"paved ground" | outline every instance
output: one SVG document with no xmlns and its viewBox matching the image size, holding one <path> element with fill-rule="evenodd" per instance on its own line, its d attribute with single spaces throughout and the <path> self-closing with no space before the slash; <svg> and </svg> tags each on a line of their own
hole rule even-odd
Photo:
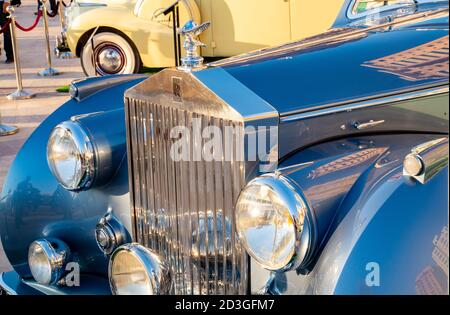
<svg viewBox="0 0 450 315">
<path fill-rule="evenodd" d="M 32 132 L 40 123 L 45 118 L 67 99 L 67 94 L 56 93 L 56 88 L 69 84 L 72 80 L 82 77 L 83 75 L 78 59 L 64 60 L 53 59 L 54 68 L 62 72 L 58 77 L 42 78 L 36 73 L 46 67 L 45 40 L 43 20 L 33 31 L 25 33 L 17 29 L 24 88 L 37 94 L 36 98 L 30 100 L 12 101 L 6 99 L 6 95 L 16 90 L 16 84 L 14 66 L 4 64 L 4 52 L 0 59 L 0 116 L 2 124 L 12 124 L 20 127 L 20 132 L 14 136 L 0 137 L 0 191 L 10 165 L 19 149 Z M 36 0 L 22 0 L 22 6 L 16 10 L 18 23 L 26 27 L 32 24 L 35 18 Z M 59 17 L 49 19 L 51 43 L 54 47 L 54 38 L 60 32 Z M 0 272 L 10 269 L 3 252 L 0 241 Z M 3 49 L 3 34 L 0 40 Z"/>
</svg>

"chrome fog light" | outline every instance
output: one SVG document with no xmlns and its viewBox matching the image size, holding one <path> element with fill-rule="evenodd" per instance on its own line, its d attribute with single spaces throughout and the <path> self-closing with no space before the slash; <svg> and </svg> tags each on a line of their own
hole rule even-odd
<svg viewBox="0 0 450 315">
<path fill-rule="evenodd" d="M 44 239 L 34 241 L 30 246 L 28 253 L 28 263 L 33 277 L 38 283 L 46 285 L 52 285 L 57 283 L 61 279 L 65 272 L 65 267 L 70 255 L 70 251 L 67 245 L 61 241 L 52 241 Z"/>
<path fill-rule="evenodd" d="M 171 287 L 171 273 L 165 262 L 163 262 L 159 256 L 152 251 L 138 244 L 127 244 L 118 248 L 111 257 L 109 265 L 109 277 L 112 293 L 116 295 L 160 295 L 169 294 Z"/>
<path fill-rule="evenodd" d="M 113 231 L 110 226 L 106 225 L 102 225 L 102 226 L 97 225 L 96 230 L 96 240 L 97 244 L 102 251 L 106 254 L 111 254 L 111 252 L 115 249 L 117 242 Z"/>
<path fill-rule="evenodd" d="M 240 195 L 236 205 L 236 226 L 239 237 L 248 254 L 266 269 L 276 271 L 283 271 L 299 267 L 305 260 L 311 248 L 312 233 L 311 220 L 306 202 L 285 177 L 274 175 L 265 175 L 250 182 Z"/>
<path fill-rule="evenodd" d="M 94 147 L 90 139 L 79 123 L 72 121 L 67 121 L 55 127 L 50 136 L 47 146 L 47 158 L 49 166 L 53 174 L 61 185 L 68 190 L 88 189 L 92 184 L 95 172 L 95 154 Z"/>
<path fill-rule="evenodd" d="M 126 232 L 124 228 L 109 210 L 106 215 L 100 219 L 96 226 L 95 234 L 96 240 L 98 246 L 102 251 L 105 255 L 109 255 L 113 253 L 115 249 L 126 242 Z"/>
</svg>

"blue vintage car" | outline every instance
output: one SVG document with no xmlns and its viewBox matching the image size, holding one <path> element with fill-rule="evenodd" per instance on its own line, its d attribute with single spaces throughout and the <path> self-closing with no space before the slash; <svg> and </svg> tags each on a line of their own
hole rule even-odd
<svg viewBox="0 0 450 315">
<path fill-rule="evenodd" d="M 195 54 L 196 36 L 208 26 L 191 23 L 182 30 L 189 52 L 179 69 L 168 69 L 151 76 L 122 76 L 86 79 L 71 85 L 72 98 L 46 119 L 21 149 L 9 172 L 0 197 L 0 231 L 2 244 L 14 270 L 0 275 L 0 289 L 9 294 L 448 294 L 448 150 L 449 54 L 448 1 L 347 1 L 333 29 L 319 36 L 227 59 L 203 66 Z"/>
</svg>

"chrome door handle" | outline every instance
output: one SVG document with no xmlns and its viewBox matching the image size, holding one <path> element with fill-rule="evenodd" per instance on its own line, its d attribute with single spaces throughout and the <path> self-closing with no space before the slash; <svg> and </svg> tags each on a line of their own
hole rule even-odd
<svg viewBox="0 0 450 315">
<path fill-rule="evenodd" d="M 370 128 L 375 127 L 384 123 L 385 123 L 385 120 L 379 120 L 377 121 L 371 120 L 368 122 L 363 123 L 357 122 L 355 122 L 351 125 L 355 128 L 359 130 L 362 130 Z"/>
</svg>

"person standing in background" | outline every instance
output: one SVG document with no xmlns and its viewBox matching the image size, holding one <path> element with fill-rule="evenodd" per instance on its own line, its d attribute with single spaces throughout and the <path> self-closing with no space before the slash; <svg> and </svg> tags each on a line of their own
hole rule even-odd
<svg viewBox="0 0 450 315">
<path fill-rule="evenodd" d="M 56 0 L 48 0 L 50 3 L 50 8 L 51 12 L 55 12 L 55 11 L 57 8 Z M 39 0 L 37 0 L 37 12 L 36 10 L 35 15 L 37 15 L 40 8 L 42 4 L 43 3 Z"/>
<path fill-rule="evenodd" d="M 13 52 L 12 48 L 11 35 L 9 26 L 4 30 L 3 34 L 4 42 L 3 40 L 4 50 L 6 55 L 6 59 L 5 63 L 9 64 L 14 62 Z M 6 9 L 10 4 L 9 0 L 0 0 L 0 28 L 2 28 L 8 21 L 8 14 L 6 10 Z"/>
</svg>

